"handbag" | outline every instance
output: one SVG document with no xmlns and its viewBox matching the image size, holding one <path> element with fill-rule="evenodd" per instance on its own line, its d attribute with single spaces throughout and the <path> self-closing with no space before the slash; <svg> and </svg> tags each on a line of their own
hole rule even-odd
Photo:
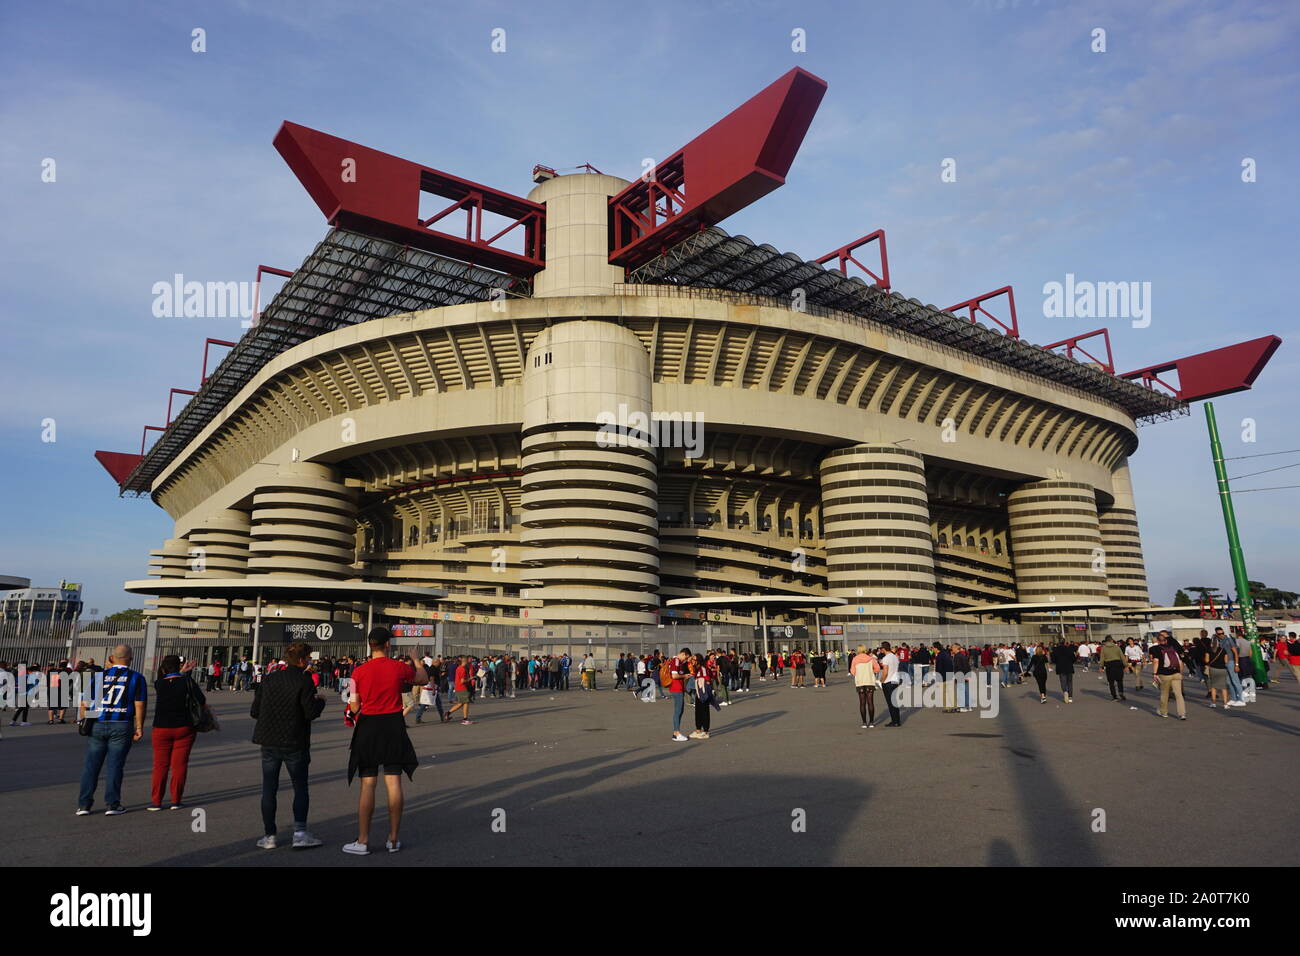
<svg viewBox="0 0 1300 956">
<path fill-rule="evenodd" d="M 87 737 L 91 736 L 94 726 L 98 718 L 90 717 L 84 717 L 78 720 L 78 732 L 80 736 Z"/>
<path fill-rule="evenodd" d="M 215 717 L 209 708 L 200 702 L 194 692 L 193 682 L 186 677 L 186 688 L 187 706 L 191 724 L 198 734 L 220 729 Z"/>
</svg>

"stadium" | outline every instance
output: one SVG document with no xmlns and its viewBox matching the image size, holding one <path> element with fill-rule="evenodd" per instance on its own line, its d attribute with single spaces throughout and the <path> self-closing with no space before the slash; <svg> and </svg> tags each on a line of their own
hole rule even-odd
<svg viewBox="0 0 1300 956">
<path fill-rule="evenodd" d="M 156 595 L 148 614 L 175 634 L 213 634 L 232 620 L 462 622 L 506 628 L 652 628 L 665 622 L 751 625 L 757 609 L 774 622 L 927 631 L 999 617 L 1029 622 L 1097 619 L 1150 605 L 1130 469 L 1141 427 L 1186 413 L 1191 402 L 1249 388 L 1281 341 L 1270 336 L 1128 372 L 1117 372 L 1105 328 L 1040 347 L 1022 336 L 1009 286 L 941 310 L 891 288 L 883 229 L 808 260 L 719 228 L 726 218 L 782 185 L 828 85 L 796 68 L 632 182 L 589 169 L 564 175 L 540 165 L 525 198 L 286 121 L 273 144 L 329 222 L 329 232 L 295 270 L 277 270 L 286 280 L 237 342 L 208 341 L 201 380 L 137 453 L 96 453 L 125 495 L 149 496 L 176 524 L 148 559 L 152 582 L 129 582 L 128 590 Z M 210 347 L 229 349 L 213 370 L 207 368 Z"/>
</svg>

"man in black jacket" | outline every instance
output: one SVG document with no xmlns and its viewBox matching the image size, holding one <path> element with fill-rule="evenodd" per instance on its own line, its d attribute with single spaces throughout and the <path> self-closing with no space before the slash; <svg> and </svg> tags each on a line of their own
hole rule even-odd
<svg viewBox="0 0 1300 956">
<path fill-rule="evenodd" d="M 309 807 L 308 776 L 311 724 L 324 710 L 325 700 L 306 671 L 312 650 L 309 644 L 300 641 L 290 644 L 283 655 L 288 666 L 266 675 L 256 686 L 250 715 L 256 722 L 252 741 L 262 747 L 262 794 L 261 805 L 265 834 L 257 843 L 259 848 L 272 849 L 277 847 L 276 828 L 277 794 L 282 764 L 287 768 L 294 788 L 292 848 L 307 848 L 320 846 L 322 842 L 307 831 L 307 816 Z"/>
<path fill-rule="evenodd" d="M 1059 642 L 1053 646 L 1051 654 L 1051 661 L 1060 682 L 1066 703 L 1072 703 L 1074 664 L 1078 649 L 1072 645 Z"/>
</svg>

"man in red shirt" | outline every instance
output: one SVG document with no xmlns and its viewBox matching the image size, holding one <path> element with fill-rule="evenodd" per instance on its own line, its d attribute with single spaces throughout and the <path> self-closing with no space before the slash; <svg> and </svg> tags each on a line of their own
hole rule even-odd
<svg viewBox="0 0 1300 956">
<path fill-rule="evenodd" d="M 343 847 L 344 852 L 356 855 L 369 855 L 368 838 L 374 810 L 376 785 L 381 766 L 385 779 L 389 820 L 388 853 L 398 852 L 401 846 L 398 835 L 403 807 L 401 772 L 411 777 L 419 762 L 407 734 L 403 712 L 402 685 L 427 683 L 428 677 L 422 663 L 412 664 L 390 658 L 388 651 L 392 635 L 386 627 L 376 627 L 367 635 L 371 658 L 353 670 L 350 688 L 349 711 L 357 716 L 351 744 L 348 776 L 349 784 L 356 773 L 361 777 L 358 840 Z"/>
<path fill-rule="evenodd" d="M 790 660 L 792 671 L 792 680 L 791 687 L 805 687 L 806 663 L 806 658 L 801 648 L 796 648 L 791 655 Z"/>
<path fill-rule="evenodd" d="M 475 677 L 474 668 L 467 656 L 460 656 L 452 675 L 453 683 L 453 697 L 454 705 L 443 718 L 444 722 L 449 722 L 457 710 L 463 710 L 462 726 L 473 723 L 469 715 L 470 705 Z"/>
</svg>

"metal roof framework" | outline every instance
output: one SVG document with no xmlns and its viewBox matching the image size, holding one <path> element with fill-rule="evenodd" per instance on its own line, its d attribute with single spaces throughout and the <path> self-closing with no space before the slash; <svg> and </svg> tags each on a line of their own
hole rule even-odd
<svg viewBox="0 0 1300 956">
<path fill-rule="evenodd" d="M 857 278 L 780 251 L 768 244 L 757 245 L 745 236 L 733 236 L 714 226 L 694 234 L 628 274 L 628 284 L 703 287 L 778 299 L 788 308 L 791 295 L 801 288 L 809 311 L 847 313 L 1013 367 L 1056 383 L 1075 387 L 1118 406 L 1139 421 L 1156 420 L 1187 414 L 1187 404 L 1172 396 L 1121 379 L 1061 355 L 1027 343 L 894 292 L 886 292 Z"/>
<path fill-rule="evenodd" d="M 373 319 L 431 308 L 487 300 L 499 289 L 512 297 L 532 294 L 529 281 L 389 241 L 335 228 L 318 245 L 212 373 L 121 484 L 120 494 L 147 495 L 155 479 L 269 361 L 288 349 L 324 333 Z"/>
</svg>

